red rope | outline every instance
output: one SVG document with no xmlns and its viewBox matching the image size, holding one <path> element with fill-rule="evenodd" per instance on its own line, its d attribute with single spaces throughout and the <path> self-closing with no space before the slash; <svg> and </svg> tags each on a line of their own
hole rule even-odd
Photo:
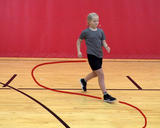
<svg viewBox="0 0 160 128">
<path fill-rule="evenodd" d="M 79 93 L 71 92 L 67 91 L 63 91 L 50 88 L 49 88 L 45 86 L 40 84 L 36 79 L 34 75 L 34 71 L 39 67 L 45 65 L 53 64 L 62 63 L 72 63 L 87 62 L 84 60 L 79 61 L 75 60 L 77 61 L 63 61 L 49 62 L 40 64 L 35 66 L 32 70 L 31 74 L 33 79 L 36 83 L 38 86 L 39 84 L 39 86 L 52 91 L 57 92 L 69 94 L 76 95 L 84 96 L 97 99 L 103 99 L 101 97 L 97 97 L 97 96 L 90 95 Z M 144 117 L 145 123 L 143 127 L 141 128 L 146 128 L 147 124 L 147 119 L 144 113 L 138 108 L 128 103 L 121 101 L 119 101 L 119 103 L 127 105 L 134 108 L 134 109 L 138 110 L 143 117 Z"/>
<path fill-rule="evenodd" d="M 128 103 L 121 101 L 119 101 L 119 103 L 127 105 L 134 108 L 139 111 L 144 118 L 145 122 L 144 126 L 141 128 L 146 128 L 147 124 L 147 119 L 144 113 L 138 108 Z"/>
</svg>

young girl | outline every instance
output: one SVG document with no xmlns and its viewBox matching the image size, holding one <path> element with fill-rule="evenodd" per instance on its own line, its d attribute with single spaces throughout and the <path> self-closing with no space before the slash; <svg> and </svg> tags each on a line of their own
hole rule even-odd
<svg viewBox="0 0 160 128">
<path fill-rule="evenodd" d="M 87 55 L 89 64 L 92 70 L 92 72 L 88 74 L 85 78 L 80 79 L 80 82 L 82 86 L 83 91 L 87 91 L 86 85 L 87 87 L 87 82 L 91 79 L 95 77 L 99 77 L 98 78 L 99 85 L 101 89 L 103 94 L 103 98 L 105 102 L 112 102 L 116 100 L 117 99 L 109 95 L 106 91 L 106 89 L 104 79 L 104 75 L 102 67 L 102 56 L 103 58 L 102 45 L 110 54 L 110 48 L 107 44 L 105 40 L 105 35 L 102 29 L 98 28 L 97 27 L 99 23 L 99 16 L 95 13 L 90 13 L 88 16 L 87 21 L 88 19 L 88 25 L 89 27 L 83 31 L 82 32 L 78 40 L 77 41 L 77 45 L 78 57 L 82 57 L 82 54 L 80 50 L 80 45 L 83 39 L 85 39 L 86 44 L 87 48 Z"/>
</svg>

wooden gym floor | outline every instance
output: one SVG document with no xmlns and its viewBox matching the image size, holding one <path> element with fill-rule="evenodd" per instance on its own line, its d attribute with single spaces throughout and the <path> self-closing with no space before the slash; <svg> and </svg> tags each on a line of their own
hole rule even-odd
<svg viewBox="0 0 160 128">
<path fill-rule="evenodd" d="M 144 126 L 147 128 L 159 128 L 160 126 L 160 60 L 113 60 L 103 59 L 103 67 L 105 75 L 105 81 L 109 93 L 117 98 L 117 102 L 113 104 L 105 103 L 101 100 L 83 96 L 60 93 L 45 89 L 36 84 L 31 75 L 32 68 L 39 64 L 47 62 L 67 61 L 86 60 L 84 59 L 71 59 L 57 58 L 53 59 L 31 58 L 0 58 L 0 82 L 5 83 L 15 74 L 18 74 L 9 85 L 31 96 L 46 106 L 66 123 L 70 128 L 141 128 Z M 2 87 L 0 84 L 0 128 L 64 128 L 65 126 L 43 107 L 26 96 L 8 87 Z M 34 74 L 35 77 L 38 82 L 46 87 L 56 89 L 63 91 L 67 91 L 101 97 L 102 95 L 98 85 L 97 78 L 94 79 L 88 82 L 88 91 L 85 93 L 81 91 L 79 80 L 81 78 L 91 71 L 87 62 L 82 62 L 76 63 L 61 63 L 44 65 L 35 69 Z M 146 120 L 138 110 L 128 105 L 119 103 L 119 100 L 130 104 L 140 109 L 144 114 L 147 120 Z M 141 87 L 139 88 L 130 80 L 125 76 L 128 76 Z"/>
</svg>

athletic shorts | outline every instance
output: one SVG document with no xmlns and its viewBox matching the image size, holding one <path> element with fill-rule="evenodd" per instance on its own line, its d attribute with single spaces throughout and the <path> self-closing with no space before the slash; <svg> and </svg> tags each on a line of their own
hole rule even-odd
<svg viewBox="0 0 160 128">
<path fill-rule="evenodd" d="M 102 58 L 99 58 L 93 55 L 89 54 L 87 54 L 89 64 L 92 70 L 97 70 L 101 68 L 102 68 Z"/>
</svg>

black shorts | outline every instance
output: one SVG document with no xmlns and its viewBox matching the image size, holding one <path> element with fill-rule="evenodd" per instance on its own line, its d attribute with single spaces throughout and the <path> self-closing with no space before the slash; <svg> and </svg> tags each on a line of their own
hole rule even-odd
<svg viewBox="0 0 160 128">
<path fill-rule="evenodd" d="M 89 64 L 92 70 L 98 70 L 98 69 L 102 68 L 102 58 L 99 58 L 93 55 L 87 54 Z"/>
</svg>

